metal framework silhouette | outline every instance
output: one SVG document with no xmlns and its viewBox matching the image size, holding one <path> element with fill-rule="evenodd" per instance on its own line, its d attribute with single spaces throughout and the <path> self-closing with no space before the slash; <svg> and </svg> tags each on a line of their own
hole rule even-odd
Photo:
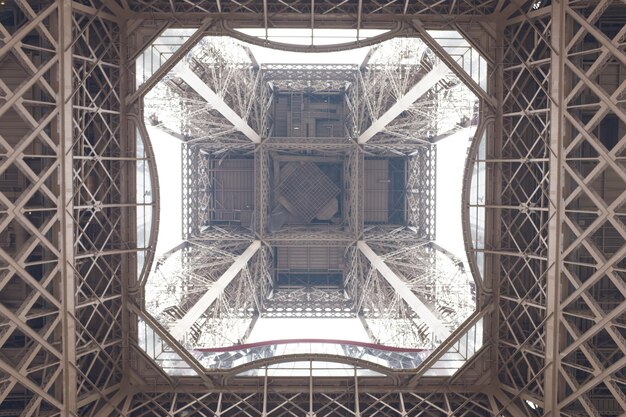
<svg viewBox="0 0 626 417">
<path fill-rule="evenodd" d="M 14 0 L 0 5 L 0 214 L 0 407 L 2 415 L 39 416 L 335 415 L 356 416 L 618 416 L 626 413 L 625 267 L 626 135 L 626 14 L 624 2 L 559 0 L 486 0 L 378 2 L 348 1 L 275 1 Z M 399 36 L 420 37 L 481 100 L 477 137 L 470 151 L 464 192 L 465 240 L 479 292 L 479 309 L 416 370 L 386 373 L 382 378 L 359 373 L 372 365 L 346 359 L 355 374 L 341 379 L 313 375 L 314 361 L 329 359 L 308 354 L 296 359 L 310 364 L 309 376 L 286 379 L 269 375 L 246 377 L 233 372 L 209 373 L 142 307 L 141 290 L 153 257 L 158 226 L 159 190 L 156 186 L 140 201 L 135 188 L 140 164 L 154 185 L 159 184 L 143 118 L 142 99 L 197 41 L 208 35 L 223 35 L 290 50 L 334 50 L 372 44 Z M 389 29 L 381 35 L 340 46 L 297 46 L 251 37 L 233 29 L 238 28 Z M 456 29 L 486 59 L 489 84 L 482 87 L 429 30 Z M 166 28 L 194 28 L 187 42 L 174 52 L 159 56 L 153 73 L 136 89 L 136 60 Z M 445 353 L 460 346 L 481 319 L 485 345 L 453 376 L 434 376 L 427 372 Z M 194 372 L 189 376 L 170 376 L 140 347 L 142 330 L 150 327 L 168 350 Z M 239 256 L 254 240 L 243 231 L 213 228 L 203 234 L 204 241 L 220 241 L 219 248 Z M 390 248 L 411 239 L 403 231 L 381 226 L 363 229 L 359 240 Z M 342 232 L 312 231 L 272 236 L 276 242 L 347 239 Z M 272 254 L 260 248 L 244 269 L 262 286 L 264 265 Z M 476 167 L 485 172 L 486 194 L 473 198 L 470 171 Z M 140 243 L 136 234 L 139 213 L 152 212 L 151 233 Z M 476 241 L 470 229 L 470 216 L 484 211 L 484 240 Z M 236 141 L 255 153 L 252 132 L 234 124 Z M 246 109 L 259 122 L 267 109 L 244 106 L 232 112 L 243 120 Z M 186 210 L 201 206 L 200 195 L 188 194 L 182 199 Z M 264 139 L 272 126 L 248 121 L 251 130 Z M 257 176 L 256 199 L 263 201 L 268 180 Z M 190 217 L 185 229 L 196 237 L 201 219 Z M 262 170 L 268 159 L 261 149 L 255 160 Z M 285 359 L 278 358 L 256 364 L 262 370 Z M 257 218 L 262 229 L 268 213 L 259 212 Z M 360 252 L 349 253 L 358 270 Z M 371 148 L 393 146 L 393 141 L 378 145 L 371 139 Z M 357 157 L 348 169 L 361 170 Z M 198 158 L 190 147 L 187 161 Z M 255 94 L 268 101 L 267 90 Z M 355 121 L 355 132 L 367 131 Z M 359 207 L 357 192 L 351 210 Z"/>
</svg>

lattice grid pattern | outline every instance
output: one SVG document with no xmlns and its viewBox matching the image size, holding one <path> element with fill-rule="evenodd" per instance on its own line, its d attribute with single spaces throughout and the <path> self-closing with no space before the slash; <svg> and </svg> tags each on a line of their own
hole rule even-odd
<svg viewBox="0 0 626 417">
<path fill-rule="evenodd" d="M 624 225 L 625 183 L 625 28 L 618 2 L 538 1 L 377 2 L 99 1 L 26 1 L 9 2 L 9 11 L 0 8 L 0 173 L 1 234 L 8 244 L 1 246 L 0 307 L 0 408 L 9 415 L 92 416 L 232 415 L 293 414 L 367 415 L 520 416 L 617 416 L 625 414 L 626 342 L 624 338 L 626 229 Z M 491 120 L 486 160 L 490 188 L 484 206 L 490 220 L 485 250 L 485 277 L 500 277 L 494 285 L 495 313 L 491 324 L 498 348 L 487 361 L 494 366 L 468 368 L 443 385 L 429 386 L 417 375 L 413 385 L 397 380 L 382 392 L 361 376 L 337 389 L 322 392 L 306 378 L 296 392 L 277 385 L 236 391 L 201 375 L 188 385 L 163 374 L 139 349 L 133 333 L 138 311 L 128 296 L 135 280 L 134 199 L 127 185 L 134 180 L 134 123 L 141 123 L 136 101 L 130 100 L 133 57 L 164 27 L 178 25 L 196 26 L 216 12 L 239 16 L 246 26 L 269 28 L 285 26 L 348 27 L 397 24 L 409 34 L 427 27 L 471 29 L 466 34 L 484 30 L 498 46 L 494 55 L 484 54 L 496 69 L 494 96 L 481 96 L 482 101 L 496 100 L 503 114 Z M 404 231 L 376 227 L 363 231 L 367 238 L 410 240 Z M 246 241 L 246 232 L 212 229 L 205 234 L 214 240 Z M 262 91 L 266 106 L 251 110 L 252 118 L 266 119 L 268 91 Z M 353 135 L 362 121 L 353 109 L 347 128 Z M 354 88 L 349 105 L 355 109 L 363 92 Z M 184 361 L 193 365 L 193 359 L 180 352 Z M 471 370 L 483 377 L 470 380 Z M 140 29 L 145 38 L 133 40 Z"/>
<path fill-rule="evenodd" d="M 327 204 L 340 193 L 339 187 L 333 183 L 315 163 L 310 162 L 295 165 L 292 172 L 287 175 L 281 182 L 278 187 L 278 193 L 290 204 L 288 208 L 294 210 L 294 214 L 300 215 L 307 223 L 312 221 Z"/>
</svg>

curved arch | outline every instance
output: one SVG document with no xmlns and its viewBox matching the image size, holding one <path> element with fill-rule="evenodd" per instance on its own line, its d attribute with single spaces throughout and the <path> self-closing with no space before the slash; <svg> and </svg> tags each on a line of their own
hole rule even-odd
<svg viewBox="0 0 626 417">
<path fill-rule="evenodd" d="M 485 284 L 484 277 L 480 272 L 475 254 L 476 248 L 473 247 L 472 238 L 470 227 L 470 217 L 469 210 L 472 181 L 472 175 L 476 157 L 483 135 L 486 135 L 490 126 L 494 123 L 495 117 L 491 116 L 483 119 L 478 125 L 468 151 L 464 170 L 462 188 L 462 211 L 461 215 L 462 221 L 462 231 L 465 249 L 471 272 L 475 283 L 484 294 L 492 294 L 491 288 Z"/>
<path fill-rule="evenodd" d="M 375 349 L 393 352 L 422 352 L 428 349 L 414 348 L 404 348 L 384 345 L 375 343 L 338 339 L 327 339 L 303 338 L 301 339 L 283 339 L 263 341 L 216 348 L 205 348 L 199 347 L 194 349 L 194 351 L 205 352 L 220 352 L 233 351 L 256 347 L 259 347 L 278 344 L 311 343 L 322 344 L 342 344 Z"/>
<path fill-rule="evenodd" d="M 242 41 L 255 45 L 280 50 L 292 52 L 311 53 L 333 52 L 344 51 L 374 45 L 390 39 L 402 36 L 417 35 L 414 29 L 402 22 L 397 22 L 393 28 L 382 34 L 366 39 L 337 44 L 327 45 L 301 45 L 285 43 L 262 39 L 238 31 L 234 28 L 226 21 L 222 21 L 221 28 L 224 36 L 229 36 Z"/>
<path fill-rule="evenodd" d="M 257 369 L 262 367 L 284 363 L 309 361 L 318 362 L 328 362 L 348 365 L 360 367 L 366 369 L 383 374 L 385 376 L 393 379 L 394 383 L 399 381 L 395 371 L 389 368 L 367 361 L 359 359 L 336 355 L 303 353 L 301 354 L 293 354 L 261 359 L 231 369 L 225 374 L 224 383 L 228 384 L 228 381 L 242 373 L 251 370 Z"/>
<path fill-rule="evenodd" d="M 137 286 L 134 290 L 141 290 L 150 270 L 154 260 L 160 221 L 160 192 L 158 174 L 152 143 L 146 128 L 143 117 L 143 104 L 140 108 L 138 116 L 128 116 L 132 120 L 139 132 L 139 135 L 143 143 L 149 168 L 153 201 L 152 205 L 153 209 L 151 223 L 150 236 L 146 246 L 146 255 L 144 260 L 144 264 L 137 278 Z"/>
</svg>

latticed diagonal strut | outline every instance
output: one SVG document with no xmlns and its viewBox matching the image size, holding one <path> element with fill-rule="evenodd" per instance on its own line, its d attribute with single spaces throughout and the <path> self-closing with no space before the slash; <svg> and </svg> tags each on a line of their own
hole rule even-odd
<svg viewBox="0 0 626 417">
<path fill-rule="evenodd" d="M 368 259 L 374 268 L 376 268 L 387 281 L 402 298 L 430 328 L 437 338 L 444 341 L 451 333 L 442 321 L 415 295 L 401 278 L 389 268 L 381 257 L 377 255 L 365 241 L 360 241 L 356 244 L 359 249 Z"/>
<path fill-rule="evenodd" d="M 185 65 L 178 65 L 174 70 L 179 77 L 205 99 L 208 103 L 231 123 L 233 124 L 235 128 L 241 132 L 254 143 L 260 143 L 261 139 L 258 133 L 251 128 L 230 106 L 210 88 L 190 69 Z"/>
<path fill-rule="evenodd" d="M 401 97 L 379 118 L 373 122 L 371 126 L 360 135 L 358 139 L 358 144 L 364 144 L 381 131 L 404 111 L 405 111 L 417 100 L 449 74 L 449 68 L 442 62 L 435 66 L 425 75 L 405 94 Z"/>
<path fill-rule="evenodd" d="M 172 326 L 170 332 L 175 338 L 180 339 L 186 334 L 191 327 L 217 299 L 224 290 L 232 281 L 262 245 L 260 241 L 254 241 L 235 261 L 220 277 L 202 297 L 187 311 L 185 315 Z"/>
</svg>

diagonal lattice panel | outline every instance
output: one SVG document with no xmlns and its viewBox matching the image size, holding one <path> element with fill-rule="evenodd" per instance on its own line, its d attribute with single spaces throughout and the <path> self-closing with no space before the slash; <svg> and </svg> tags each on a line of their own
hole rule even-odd
<svg viewBox="0 0 626 417">
<path fill-rule="evenodd" d="M 308 163 L 298 164 L 292 165 L 292 169 L 290 173 L 285 175 L 278 187 L 279 197 L 284 199 L 283 204 L 291 211 L 295 214 L 301 216 L 307 223 L 312 221 L 328 203 L 340 193 L 340 189 L 324 173 L 316 164 L 310 162 Z"/>
<path fill-rule="evenodd" d="M 503 53 L 505 82 L 507 86 L 503 100 L 504 110 L 503 123 L 505 131 L 500 156 L 505 161 L 502 165 L 502 205 L 511 207 L 503 212 L 500 223 L 502 232 L 499 250 L 504 255 L 500 257 L 500 270 L 502 278 L 500 285 L 500 341 L 502 348 L 499 353 L 499 377 L 504 386 L 525 392 L 535 398 L 543 398 L 542 357 L 545 346 L 544 306 L 546 302 L 545 277 L 545 261 L 548 247 L 546 226 L 548 218 L 544 213 L 548 190 L 548 173 L 546 145 L 549 128 L 547 92 L 550 69 L 549 61 L 544 59 L 549 56 L 550 48 L 546 35 L 551 27 L 551 20 L 544 18 L 509 26 L 506 30 L 507 42 Z"/>
<path fill-rule="evenodd" d="M 91 14 L 87 9 L 72 13 L 72 23 L 74 28 L 72 76 L 74 80 L 72 96 L 73 101 L 72 126 L 74 132 L 73 153 L 74 210 L 72 214 L 75 237 L 74 241 L 76 253 L 74 271 L 77 278 L 76 299 L 76 353 L 77 395 L 81 400 L 79 414 L 92 416 L 101 406 L 105 396 L 93 393 L 109 391 L 113 393 L 121 381 L 123 357 L 121 321 L 121 280 L 131 251 L 121 243 L 126 241 L 124 227 L 128 220 L 123 193 L 123 175 L 127 172 L 128 164 L 122 157 L 128 156 L 128 144 L 122 136 L 120 108 L 121 98 L 121 34 L 119 25 L 105 18 Z"/>
<path fill-rule="evenodd" d="M 264 5 L 261 1 L 251 1 L 244 3 L 237 1 L 223 1 L 216 4 L 208 0 L 197 0 L 181 4 L 171 3 L 166 1 L 150 2 L 143 0 L 138 0 L 129 4 L 130 10 L 147 13 L 178 13 L 182 14 L 191 12 L 202 13 L 231 13 L 248 14 L 252 17 L 257 19 L 260 26 L 264 20 L 272 22 L 282 14 L 288 13 L 301 16 L 309 22 L 312 10 L 319 20 L 327 17 L 331 19 L 341 17 L 358 15 L 364 17 L 391 14 L 413 14 L 417 15 L 425 13 L 435 15 L 440 14 L 445 15 L 453 13 L 470 16 L 491 14 L 503 6 L 495 0 L 489 0 L 478 2 L 465 0 L 452 4 L 448 4 L 419 2 L 414 4 L 376 3 L 368 4 L 340 3 L 330 3 L 320 2 L 312 3 L 297 1 L 283 1 L 273 4 Z M 271 26 L 280 25 L 280 19 L 276 19 L 277 23 Z"/>
<path fill-rule="evenodd" d="M 547 252 L 544 244 L 535 246 L 531 228 L 527 234 L 519 234 L 525 227 L 523 223 L 515 223 L 516 215 L 506 219 L 505 226 L 523 260 L 534 256 L 539 264 L 524 275 L 534 276 L 545 295 L 501 311 L 513 323 L 528 323 L 547 343 L 535 351 L 502 354 L 502 379 L 506 384 L 532 392 L 540 399 L 546 397 L 545 409 L 566 414 L 598 415 L 601 407 L 606 415 L 621 414 L 625 403 L 611 376 L 623 366 L 616 358 L 624 353 L 621 334 L 610 323 L 623 311 L 623 279 L 613 269 L 624 257 L 624 229 L 615 212 L 623 203 L 624 169 L 616 161 L 616 145 L 622 138 L 623 114 L 616 101 L 624 87 L 618 75 L 625 59 L 619 45 L 624 35 L 624 26 L 596 26 L 610 11 L 610 2 L 603 2 L 582 12 L 559 2 L 552 5 L 553 20 L 533 19 L 511 26 L 512 43 L 504 55 L 511 57 L 511 76 L 522 68 L 528 76 L 513 78 L 514 84 L 504 102 L 519 119 L 511 119 L 508 143 L 509 155 L 547 157 L 542 148 L 551 152 L 549 179 L 554 182 L 562 172 L 564 209 L 558 209 L 559 189 L 545 187 L 542 198 L 533 200 L 540 207 L 549 202 L 550 216 L 540 222 L 550 224 L 550 229 L 540 226 L 534 233 L 546 236 L 550 245 L 560 238 L 553 227 L 561 228 L 563 249 L 560 255 Z M 509 302 L 527 300 L 528 280 L 519 271 L 506 273 L 508 285 L 501 286 L 501 297 Z M 563 113 L 560 125 L 564 136 L 559 138 L 555 125 L 547 124 L 548 118 L 537 123 L 520 123 L 528 114 L 520 113 L 530 109 Z M 508 323 L 500 343 L 530 347 L 534 338 L 524 335 L 523 328 Z M 566 55 L 561 61 L 541 61 L 541 53 L 558 46 L 554 33 L 563 35 Z M 559 303 L 553 301 L 556 279 L 563 283 Z M 554 381 L 570 390 L 570 395 L 553 392 Z M 548 102 L 560 88 L 564 101 Z M 527 197 L 517 185 L 511 195 Z M 531 183 L 531 176 L 516 180 L 516 184 Z M 541 336 L 544 321 L 553 329 Z M 526 384 L 521 377 L 529 372 L 533 377 Z M 554 338 L 554 330 L 569 337 Z M 555 86 L 558 76 L 563 77 L 559 88 Z M 544 319 L 542 309 L 544 304 L 549 315 Z M 562 26 L 565 22 L 575 22 L 574 27 Z M 558 349 L 560 356 L 551 355 L 552 349 Z M 611 402 L 602 403 L 606 397 L 613 398 Z M 537 275 L 537 271 L 545 271 L 547 275 Z M 561 310 L 563 319 L 555 319 Z"/>
<path fill-rule="evenodd" d="M 580 407 L 593 414 L 598 406 L 593 399 L 597 396 L 608 395 L 614 398 L 612 410 L 626 411 L 626 402 L 620 389 L 613 378 L 619 379 L 624 366 L 617 358 L 624 356 L 626 345 L 617 323 L 625 308 L 623 278 L 614 268 L 620 268 L 626 253 L 626 228 L 615 214 L 623 207 L 626 172 L 616 159 L 623 138 L 624 110 L 617 105 L 617 100 L 626 88 L 626 83 L 617 75 L 625 70 L 626 58 L 623 48 L 618 47 L 626 32 L 625 27 L 598 27 L 599 18 L 608 11 L 599 6 L 592 15 L 584 17 L 573 10 L 568 11 L 569 17 L 580 25 L 568 44 L 569 51 L 582 50 L 586 60 L 570 57 L 565 62 L 565 71 L 576 79 L 567 97 L 569 105 L 565 115 L 572 132 L 572 140 L 567 144 L 569 169 L 565 171 L 572 184 L 566 195 L 573 213 L 579 212 L 578 216 L 570 215 L 565 219 L 569 233 L 569 246 L 564 250 L 571 256 L 577 253 L 580 265 L 569 264 L 565 274 L 574 289 L 563 301 L 564 316 L 563 328 L 576 341 L 568 346 L 563 346 L 562 375 L 568 385 L 578 396 L 568 395 L 562 403 L 569 410 Z M 592 49 L 587 46 L 594 42 L 602 46 L 598 49 Z"/>
<path fill-rule="evenodd" d="M 58 247 L 60 237 L 52 232 L 59 228 L 58 154 L 60 139 L 55 127 L 59 113 L 54 107 L 59 90 L 58 76 L 59 58 L 55 50 L 60 38 L 60 31 L 47 27 L 28 4 L 21 4 L 20 16 L 3 21 L 0 28 L 4 43 L 0 51 L 0 95 L 0 145 L 4 153 L 1 164 L 0 200 L 4 209 L 0 228 L 3 242 L 0 252 L 3 273 L 0 281 L 1 317 L 0 341 L 6 353 L 0 362 L 3 383 L 0 395 L 3 401 L 21 392 L 26 394 L 21 402 L 22 410 L 28 415 L 36 414 L 41 410 L 60 411 L 63 407 L 59 396 L 51 391 L 60 386 L 65 375 L 64 367 L 66 356 L 59 350 L 68 333 L 61 318 L 63 309 L 62 296 L 58 286 L 63 278 L 60 267 L 62 255 Z M 45 16 L 56 16 L 58 5 L 52 4 L 40 11 Z M 13 409 L 9 400 L 7 410 Z"/>
</svg>

